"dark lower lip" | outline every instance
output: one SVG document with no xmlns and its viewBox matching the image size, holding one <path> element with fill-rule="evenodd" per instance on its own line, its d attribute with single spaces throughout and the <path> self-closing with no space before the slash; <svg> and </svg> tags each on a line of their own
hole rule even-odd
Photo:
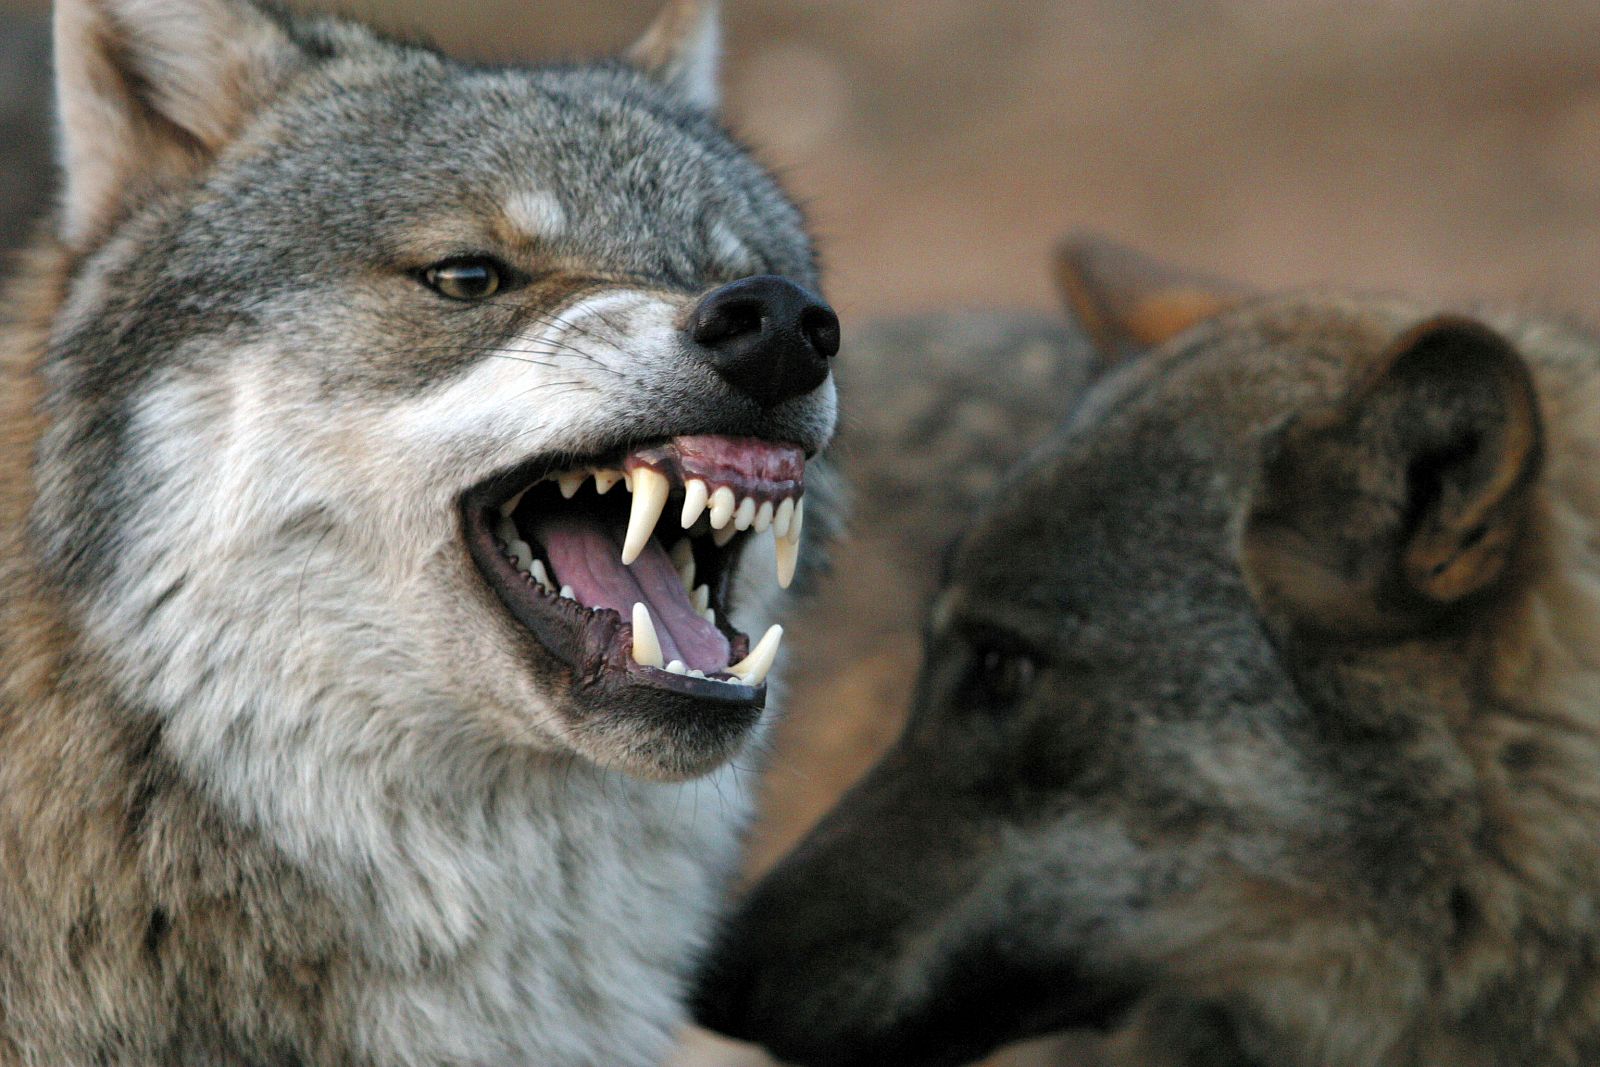
<svg viewBox="0 0 1600 1067">
<path fill-rule="evenodd" d="M 605 679 L 613 686 L 623 680 L 636 687 L 672 692 L 720 706 L 759 709 L 765 705 L 767 685 L 753 687 L 679 675 L 635 662 L 620 639 L 623 622 L 613 611 L 592 612 L 574 602 L 522 593 L 523 579 L 501 556 L 489 527 L 490 508 L 474 503 L 472 493 L 463 502 L 464 535 L 470 554 L 481 576 L 516 621 L 529 631 L 549 653 L 572 670 L 574 685 L 587 687 Z M 749 653 L 749 637 L 738 633 L 731 638 L 734 662 Z"/>
</svg>

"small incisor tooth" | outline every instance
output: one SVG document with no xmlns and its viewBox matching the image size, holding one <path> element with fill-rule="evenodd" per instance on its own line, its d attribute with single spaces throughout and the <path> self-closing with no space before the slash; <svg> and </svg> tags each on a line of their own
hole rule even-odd
<svg viewBox="0 0 1600 1067">
<path fill-rule="evenodd" d="M 632 655 L 635 661 L 643 665 L 658 668 L 665 667 L 664 654 L 647 607 L 643 602 L 634 604 L 632 615 L 633 643 Z"/>
<path fill-rule="evenodd" d="M 731 488 L 723 485 L 710 495 L 710 506 L 711 512 L 710 519 L 713 529 L 720 530 L 727 527 L 737 507 L 737 501 Z"/>
<path fill-rule="evenodd" d="M 633 474 L 633 491 L 631 512 L 621 557 L 623 565 L 630 565 L 638 559 L 652 535 L 670 494 L 670 485 L 666 476 L 648 467 L 639 467 Z"/>
<path fill-rule="evenodd" d="M 753 498 L 745 498 L 739 505 L 734 516 L 734 525 L 736 530 L 743 531 L 749 529 L 753 523 L 757 509 L 757 506 Z"/>
<path fill-rule="evenodd" d="M 709 491 L 706 481 L 694 479 L 687 482 L 685 488 L 685 498 L 681 518 L 681 528 L 687 529 L 694 525 L 706 508 L 709 498 Z"/>
<path fill-rule="evenodd" d="M 774 540 L 777 576 L 780 587 L 786 589 L 790 587 L 796 572 L 799 552 L 799 542 L 775 535 Z"/>
<path fill-rule="evenodd" d="M 754 517 L 753 528 L 757 533 L 764 533 L 771 527 L 774 516 L 774 506 L 770 500 L 761 503 Z"/>
<path fill-rule="evenodd" d="M 600 495 L 608 493 L 623 477 L 622 471 L 613 470 L 601 470 L 595 472 L 596 493 Z"/>
<path fill-rule="evenodd" d="M 758 686 L 765 681 L 775 662 L 783 633 L 783 626 L 774 624 L 766 633 L 746 658 L 739 663 L 727 668 L 727 673 L 734 675 L 747 685 Z"/>
<path fill-rule="evenodd" d="M 795 510 L 795 500 L 791 498 L 785 498 L 778 507 L 773 520 L 773 528 L 775 535 L 780 538 L 787 536 L 792 522 Z"/>
<path fill-rule="evenodd" d="M 686 536 L 674 546 L 671 552 L 671 558 L 680 579 L 686 590 L 693 590 L 696 567 L 692 545 Z"/>
<path fill-rule="evenodd" d="M 557 478 L 562 496 L 567 499 L 573 498 L 588 478 L 588 471 L 564 473 Z"/>
</svg>

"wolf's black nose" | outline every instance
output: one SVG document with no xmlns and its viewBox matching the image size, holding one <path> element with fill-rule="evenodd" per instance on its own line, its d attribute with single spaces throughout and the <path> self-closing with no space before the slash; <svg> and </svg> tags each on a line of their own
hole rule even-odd
<svg viewBox="0 0 1600 1067">
<path fill-rule="evenodd" d="M 723 379 L 767 408 L 810 391 L 822 384 L 829 374 L 829 361 L 840 349 L 840 326 L 835 312 L 819 297 L 786 278 L 768 275 L 740 279 L 706 294 L 691 315 L 688 331 L 698 349 Z"/>
</svg>

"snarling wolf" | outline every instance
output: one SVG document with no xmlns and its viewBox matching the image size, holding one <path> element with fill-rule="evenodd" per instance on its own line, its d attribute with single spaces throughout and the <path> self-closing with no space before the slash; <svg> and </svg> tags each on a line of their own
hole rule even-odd
<svg viewBox="0 0 1600 1067">
<path fill-rule="evenodd" d="M 1203 1065 L 1577 1065 L 1600 1061 L 1600 338 L 1566 322 L 1521 312 L 1319 292 L 1271 297 L 1166 270 L 1100 242 L 1078 241 L 1062 260 L 1068 294 L 1111 365 L 1080 399 L 1053 442 L 1010 480 L 957 543 L 927 621 L 926 654 L 910 725 L 893 750 L 741 905 L 707 964 L 696 1004 L 704 1021 L 805 1064 L 957 1064 L 1028 1033 L 1105 1026 L 1109 1062 Z"/>
<path fill-rule="evenodd" d="M 814 254 L 795 206 L 715 122 L 715 6 L 677 0 L 626 58 L 534 68 L 464 64 L 336 18 L 292 16 L 237 0 L 61 0 L 54 16 L 64 189 L 53 231 L 32 254 L 8 305 L 0 529 L 0 1064 L 644 1064 L 657 1060 L 681 1019 L 685 962 L 707 927 L 745 806 L 731 759 L 759 728 L 780 630 L 752 642 L 733 622 L 764 622 L 799 563 L 802 524 L 819 529 L 816 457 L 832 435 L 838 320 L 818 296 Z"/>
</svg>

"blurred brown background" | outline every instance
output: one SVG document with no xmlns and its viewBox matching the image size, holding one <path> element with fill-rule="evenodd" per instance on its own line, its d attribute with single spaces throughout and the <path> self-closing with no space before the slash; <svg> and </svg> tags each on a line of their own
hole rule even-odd
<svg viewBox="0 0 1600 1067">
<path fill-rule="evenodd" d="M 1099 229 L 1178 261 L 1269 285 L 1333 282 L 1438 294 L 1523 298 L 1587 314 L 1600 285 L 1600 1 L 1581 0 L 728 0 L 727 116 L 809 207 L 829 262 L 829 291 L 851 330 L 870 319 L 957 307 L 1054 309 L 1046 262 L 1053 240 L 1075 227 Z M 1003 460 L 1048 425 L 1053 409 L 1016 392 L 1014 434 L 988 410 L 972 414 L 971 440 L 1009 440 L 982 470 L 956 447 L 936 474 L 962 492 L 924 497 L 879 476 L 867 491 L 903 495 L 865 500 L 842 574 L 796 631 L 797 686 L 752 863 L 768 863 L 810 823 L 895 733 L 916 659 L 914 622 L 929 578 L 930 554 Z M 446 6 L 415 0 L 351 0 L 338 7 L 394 28 L 421 29 L 452 51 L 487 58 L 542 57 L 620 48 L 651 18 L 655 0 L 478 0 Z M 45 41 L 39 0 L 0 0 L 0 246 L 11 246 L 43 200 Z M 1077 351 L 1044 323 L 969 319 L 946 329 L 966 338 L 906 368 L 859 365 L 857 393 L 846 393 L 847 460 L 880 476 L 899 419 L 894 382 L 939 363 L 946 385 L 981 391 L 984 378 L 960 374 L 961 353 L 1003 337 L 1018 380 Z M 897 359 L 911 334 L 886 344 L 881 336 L 845 351 L 847 363 Z M 1042 1045 L 1007 1062 L 1066 1062 L 1078 1046 Z M 684 1057 L 695 1065 L 751 1062 L 740 1054 L 705 1051 Z"/>
</svg>

